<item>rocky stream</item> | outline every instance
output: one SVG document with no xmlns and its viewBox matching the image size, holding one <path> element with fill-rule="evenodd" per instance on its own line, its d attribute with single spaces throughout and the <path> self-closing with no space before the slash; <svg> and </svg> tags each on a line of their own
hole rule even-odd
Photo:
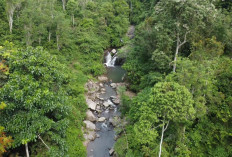
<svg viewBox="0 0 232 157">
<path fill-rule="evenodd" d="M 120 106 L 120 100 L 119 89 L 123 86 L 127 86 L 127 84 L 123 82 L 124 78 L 126 74 L 126 71 L 122 69 L 120 65 L 117 64 L 117 50 L 113 49 L 105 54 L 105 64 L 107 71 L 107 75 L 99 76 L 97 81 L 89 80 L 85 87 L 88 91 L 86 95 L 86 102 L 88 106 L 88 110 L 86 113 L 86 119 L 84 122 L 86 126 L 83 130 L 85 140 L 84 144 L 87 148 L 87 157 L 107 157 L 114 156 L 114 149 L 113 149 L 115 141 L 117 140 L 117 136 L 115 132 L 114 128 L 118 127 L 122 122 L 120 119 L 120 114 L 119 110 Z M 131 26 L 128 31 L 128 37 L 131 38 L 134 36 L 134 28 L 135 27 Z"/>
<path fill-rule="evenodd" d="M 121 86 L 125 86 L 125 83 L 122 82 L 125 72 L 121 67 L 113 66 L 108 66 L 107 68 L 108 72 L 106 76 L 102 76 L 98 77 L 98 81 L 94 82 L 95 81 L 89 81 L 86 85 L 88 92 L 86 96 L 86 101 L 89 109 L 86 113 L 86 120 L 83 122 L 86 124 L 86 128 L 84 130 L 84 136 L 86 140 L 84 144 L 87 146 L 88 157 L 107 157 L 112 156 L 114 152 L 113 148 L 116 138 L 114 128 L 117 125 L 120 114 L 119 109 L 120 100 L 118 90 Z"/>
</svg>

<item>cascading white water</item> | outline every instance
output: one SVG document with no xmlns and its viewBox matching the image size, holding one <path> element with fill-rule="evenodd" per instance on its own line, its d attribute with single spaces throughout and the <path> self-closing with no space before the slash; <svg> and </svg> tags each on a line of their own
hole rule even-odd
<svg viewBox="0 0 232 157">
<path fill-rule="evenodd" d="M 112 57 L 110 53 L 111 52 L 108 52 L 105 58 L 106 62 L 105 65 L 108 67 L 113 67 L 115 64 L 117 58 L 116 54 Z"/>
<path fill-rule="evenodd" d="M 111 59 L 111 63 L 114 67 L 117 57 L 117 56 L 114 56 L 112 60 Z"/>
<path fill-rule="evenodd" d="M 115 108 L 117 106 L 115 105 L 114 105 L 112 101 L 111 101 L 109 98 L 107 102 L 109 103 L 109 105 Z"/>
<path fill-rule="evenodd" d="M 102 123 L 101 127 L 104 128 L 108 128 L 108 127 L 106 123 Z"/>
</svg>

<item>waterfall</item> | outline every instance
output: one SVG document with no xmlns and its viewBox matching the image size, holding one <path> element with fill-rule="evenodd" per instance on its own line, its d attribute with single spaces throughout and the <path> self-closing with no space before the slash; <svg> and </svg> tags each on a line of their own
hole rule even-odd
<svg viewBox="0 0 232 157">
<path fill-rule="evenodd" d="M 111 61 L 111 64 L 114 66 L 117 58 L 116 54 Z"/>
<path fill-rule="evenodd" d="M 110 53 L 111 52 L 108 52 L 105 58 L 106 61 L 105 64 L 107 67 L 113 67 L 115 64 L 117 58 L 116 54 L 112 57 Z"/>
</svg>

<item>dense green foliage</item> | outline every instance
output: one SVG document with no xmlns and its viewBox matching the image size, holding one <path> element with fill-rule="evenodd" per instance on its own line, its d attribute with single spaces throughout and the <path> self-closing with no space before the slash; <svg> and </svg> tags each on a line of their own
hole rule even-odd
<svg viewBox="0 0 232 157">
<path fill-rule="evenodd" d="M 21 157 L 25 155 L 24 145 L 29 145 L 30 156 L 67 156 L 74 157 L 78 156 L 82 157 L 86 156 L 86 148 L 82 145 L 83 137 L 81 129 L 87 107 L 84 96 L 85 92 L 84 85 L 88 79 L 101 74 L 105 71 L 103 63 L 104 50 L 110 47 L 118 47 L 123 45 L 127 39 L 125 36 L 129 25 L 129 6 L 125 0 L 84 1 L 80 0 L 41 0 L 37 1 L 33 0 L 0 0 L 0 88 L 0 96 L 1 102 L 5 102 L 8 106 L 2 111 L 0 111 L 0 125 L 5 127 L 4 131 L 14 139 L 11 147 L 5 155 L 8 156 L 18 152 Z M 44 145 L 43 141 L 47 144 L 49 148 Z"/>
<path fill-rule="evenodd" d="M 4 155 L 9 156 L 17 153 L 21 156 L 25 156 L 24 146 L 29 146 L 30 156 L 58 156 L 82 157 L 86 156 L 86 150 L 82 143 L 83 137 L 81 129 L 87 107 L 84 96 L 85 92 L 84 85 L 88 79 L 105 73 L 103 62 L 104 50 L 110 47 L 117 48 L 127 43 L 127 52 L 121 55 L 126 57 L 126 61 L 123 66 L 127 73 L 127 80 L 130 84 L 129 88 L 139 94 L 132 99 L 122 94 L 121 114 L 129 120 L 115 145 L 116 155 L 122 157 L 154 156 L 203 157 L 227 157 L 232 156 L 232 60 L 232 2 L 228 0 L 91 0 L 0 0 L 0 101 L 4 104 L 4 110 L 0 110 L 0 138 L 9 140 L 0 145 L 0 152 L 5 151 L 6 146 L 10 147 Z M 125 35 L 130 24 L 136 25 L 135 38 L 129 41 Z"/>
<path fill-rule="evenodd" d="M 151 1 L 134 1 L 135 6 L 132 13 L 137 15 L 133 17 L 132 22 L 137 23 L 136 36 L 131 43 L 130 53 L 127 53 L 127 58 L 126 62 L 123 66 L 128 72 L 127 80 L 130 82 L 130 88 L 139 94 L 131 100 L 126 96 L 122 96 L 123 105 L 121 109 L 124 116 L 126 116 L 130 124 L 126 127 L 127 142 L 124 133 L 115 145 L 116 152 L 118 156 L 151 156 L 159 156 L 160 152 L 163 156 L 203 157 L 207 156 L 228 157 L 232 155 L 231 130 L 232 93 L 231 88 L 232 72 L 231 62 L 232 42 L 232 26 L 231 1 L 210 1 L 190 0 L 186 1 L 176 0 L 167 0 Z M 128 150 L 125 145 L 129 143 Z M 160 144 L 162 147 L 160 151 Z"/>
</svg>

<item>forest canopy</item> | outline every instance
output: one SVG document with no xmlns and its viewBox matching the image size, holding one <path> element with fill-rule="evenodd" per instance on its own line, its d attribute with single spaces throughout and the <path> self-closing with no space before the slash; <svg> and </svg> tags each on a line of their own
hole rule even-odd
<svg viewBox="0 0 232 157">
<path fill-rule="evenodd" d="M 87 155 L 86 148 L 83 144 L 84 139 L 82 130 L 87 108 L 85 97 L 85 82 L 107 72 L 103 63 L 106 49 L 121 49 L 119 54 L 124 63 L 122 67 L 128 72 L 125 79 L 128 89 L 134 92 L 137 96 L 130 98 L 121 92 L 121 118 L 128 123 L 118 135 L 115 145 L 115 156 L 122 157 L 154 157 L 158 156 L 169 157 L 228 157 L 232 156 L 232 14 L 232 0 L 226 0 L 38 0 L 0 0 L 0 156 L 7 156 L 14 155 L 25 156 L 29 154 L 33 156 L 76 157 L 83 157 Z M 131 25 L 135 26 L 134 37 L 130 39 L 126 34 Z"/>
</svg>

